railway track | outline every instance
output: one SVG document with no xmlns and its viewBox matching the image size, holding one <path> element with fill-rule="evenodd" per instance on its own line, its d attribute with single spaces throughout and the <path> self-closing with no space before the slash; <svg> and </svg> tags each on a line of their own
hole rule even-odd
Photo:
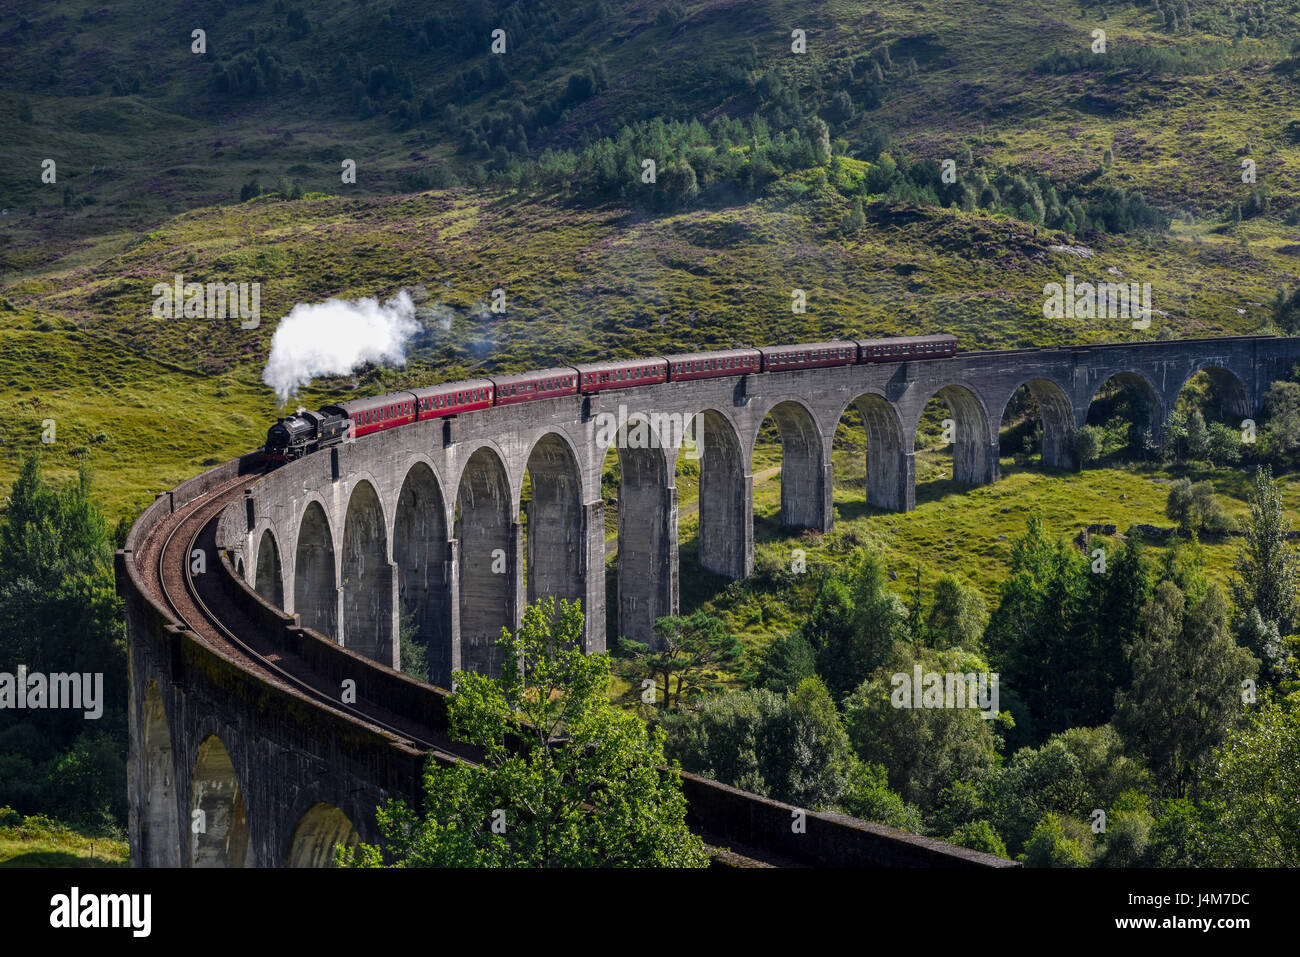
<svg viewBox="0 0 1300 957">
<path fill-rule="evenodd" d="M 243 612 L 230 601 L 217 583 L 219 556 L 215 540 L 216 519 L 229 504 L 242 498 L 244 489 L 256 481 L 260 473 L 242 475 L 219 485 L 159 522 L 146 538 L 136 556 L 137 565 L 146 586 L 179 622 L 216 652 L 269 683 L 306 697 L 327 708 L 395 738 L 404 745 L 451 759 L 474 760 L 476 755 L 437 729 L 392 712 L 377 702 L 360 699 L 355 705 L 342 702 L 337 682 L 314 671 L 301 659 L 272 644 Z M 203 571 L 195 571 L 195 555 L 202 552 Z"/>
</svg>

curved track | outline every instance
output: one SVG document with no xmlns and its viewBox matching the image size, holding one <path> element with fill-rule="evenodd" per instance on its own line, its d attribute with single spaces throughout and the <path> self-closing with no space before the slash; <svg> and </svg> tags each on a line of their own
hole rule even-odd
<svg viewBox="0 0 1300 957">
<path fill-rule="evenodd" d="M 263 472 L 241 475 L 218 486 L 167 516 L 151 530 L 134 558 L 146 589 L 185 627 L 216 652 L 265 681 L 314 700 L 319 705 L 381 731 L 410 747 L 437 753 L 448 760 L 475 760 L 475 752 L 450 740 L 446 734 L 423 723 L 392 712 L 375 702 L 359 699 L 355 705 L 340 701 L 337 682 L 316 672 L 301 659 L 271 644 L 248 617 L 226 598 L 214 581 L 219 573 L 214 565 L 221 560 L 215 544 L 215 521 L 228 505 L 242 498 L 244 490 L 254 484 Z M 207 568 L 202 572 L 194 571 L 192 557 L 200 551 Z"/>
</svg>

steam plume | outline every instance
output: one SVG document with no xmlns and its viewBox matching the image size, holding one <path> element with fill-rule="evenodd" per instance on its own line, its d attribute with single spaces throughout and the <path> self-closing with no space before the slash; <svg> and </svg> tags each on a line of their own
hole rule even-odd
<svg viewBox="0 0 1300 957">
<path fill-rule="evenodd" d="M 376 299 L 341 300 L 332 298 L 318 304 L 300 303 L 281 319 L 273 336 L 269 358 L 261 380 L 274 390 L 282 406 L 301 388 L 318 376 L 347 374 L 365 363 L 404 364 L 408 342 L 420 327 L 414 316 L 415 307 L 409 294 L 404 289 L 381 306 Z"/>
</svg>

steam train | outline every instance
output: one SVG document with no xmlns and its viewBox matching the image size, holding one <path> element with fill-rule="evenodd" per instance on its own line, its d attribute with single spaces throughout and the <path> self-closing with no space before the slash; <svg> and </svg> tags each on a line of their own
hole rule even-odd
<svg viewBox="0 0 1300 957">
<path fill-rule="evenodd" d="M 474 379 L 325 405 L 318 411 L 303 411 L 280 419 L 268 431 L 264 452 L 270 462 L 284 462 L 342 442 L 349 434 L 357 437 L 415 422 L 515 403 L 669 382 L 869 363 L 948 358 L 957 354 L 957 338 L 947 334 L 867 340 L 842 340 L 612 361 Z"/>
</svg>

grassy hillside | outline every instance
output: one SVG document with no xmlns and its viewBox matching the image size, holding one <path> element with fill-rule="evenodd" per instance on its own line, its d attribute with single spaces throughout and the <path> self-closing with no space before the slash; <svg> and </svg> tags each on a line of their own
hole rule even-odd
<svg viewBox="0 0 1300 957">
<path fill-rule="evenodd" d="M 56 472 L 90 462 L 114 511 L 126 512 L 186 474 L 257 444 L 274 403 L 258 379 L 277 320 L 296 303 L 414 290 L 424 328 L 406 370 L 370 369 L 319 384 L 300 401 L 493 370 L 698 347 L 949 329 L 966 349 L 1253 331 L 1269 321 L 1274 293 L 1294 281 L 1300 233 L 1298 94 L 1289 43 L 1298 21 L 1290 3 L 1040 4 L 954 4 L 593 2 L 589 4 L 221 2 L 199 10 L 56 0 L 39 8 L 0 2 L 0 123 L 13 134 L 0 141 L 0 285 L 7 337 L 0 372 L 5 421 L 1 481 L 54 417 L 60 440 L 47 449 Z M 1054 228 L 1009 186 L 1000 201 L 942 205 L 879 171 L 953 158 L 961 189 L 1024 175 L 1086 206 L 1113 189 L 1139 193 L 1173 223 L 1169 229 Z M 1143 334 L 1119 320 L 1046 320 L 1042 287 L 1070 274 L 1151 282 L 1157 321 Z M 250 331 L 231 321 L 153 318 L 152 285 L 179 273 L 189 281 L 260 282 L 263 323 Z M 700 194 L 683 203 L 647 199 L 639 181 L 598 185 L 601 150 L 653 145 L 663 173 L 688 160 L 700 169 Z M 745 179 L 824 119 L 833 155 L 789 159 L 770 176 Z M 1257 161 L 1258 185 L 1239 181 L 1243 156 Z M 252 179 L 279 192 L 240 202 Z M 508 296 L 503 316 L 484 307 L 496 288 Z M 357 161 L 357 183 L 340 182 L 341 159 Z M 808 293 L 807 313 L 790 312 L 792 289 Z M 506 54 L 488 51 L 495 28 L 506 30 Z M 1106 30 L 1107 53 L 1091 53 L 1092 30 Z M 57 183 L 40 182 L 45 158 L 57 160 Z M 192 30 L 205 29 L 206 52 L 191 53 Z M 806 53 L 791 52 L 792 30 L 806 32 Z"/>
</svg>

